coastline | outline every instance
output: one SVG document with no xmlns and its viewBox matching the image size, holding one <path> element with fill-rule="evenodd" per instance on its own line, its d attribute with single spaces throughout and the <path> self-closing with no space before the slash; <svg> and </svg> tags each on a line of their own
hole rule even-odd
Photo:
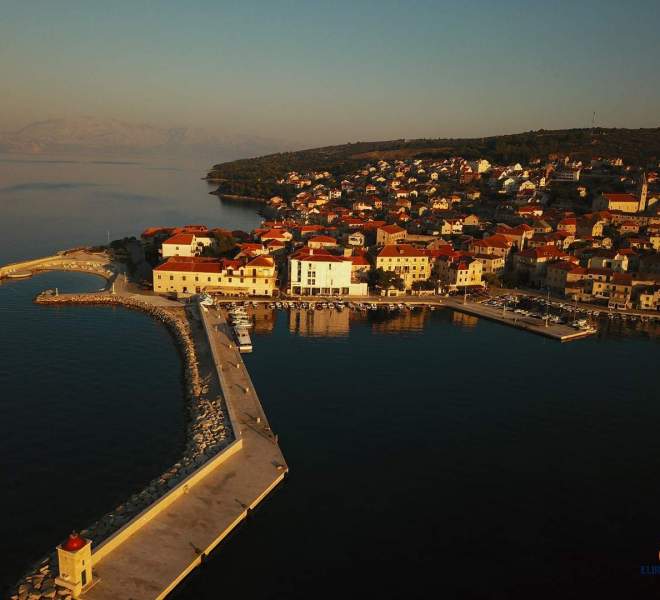
<svg viewBox="0 0 660 600">
<path fill-rule="evenodd" d="M 163 324 L 170 333 L 180 356 L 183 372 L 184 403 L 187 409 L 186 442 L 181 457 L 167 470 L 151 480 L 142 490 L 134 493 L 123 503 L 80 532 L 84 537 L 92 539 L 96 548 L 155 503 L 198 469 L 230 445 L 235 436 L 228 418 L 224 399 L 213 400 L 208 397 L 207 365 L 200 362 L 200 358 L 195 345 L 191 317 L 185 307 L 169 308 L 151 305 L 139 299 L 102 293 L 83 293 L 54 296 L 41 293 L 33 300 L 37 304 L 47 306 L 74 305 L 101 306 L 117 306 L 146 313 Z M 35 600 L 54 597 L 71 598 L 69 590 L 55 587 L 54 579 L 57 573 L 57 555 L 54 548 L 50 554 L 37 560 L 18 580 L 10 597 L 14 600 Z"/>
</svg>

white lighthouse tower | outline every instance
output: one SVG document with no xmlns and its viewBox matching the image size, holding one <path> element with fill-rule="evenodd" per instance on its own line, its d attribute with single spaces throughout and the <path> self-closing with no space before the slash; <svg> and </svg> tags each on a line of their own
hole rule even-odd
<svg viewBox="0 0 660 600">
<path fill-rule="evenodd" d="M 92 569 L 91 540 L 84 539 L 74 531 L 63 544 L 57 546 L 59 569 L 59 576 L 55 579 L 56 584 L 71 590 L 74 598 L 78 598 L 81 594 L 93 585 Z"/>
</svg>

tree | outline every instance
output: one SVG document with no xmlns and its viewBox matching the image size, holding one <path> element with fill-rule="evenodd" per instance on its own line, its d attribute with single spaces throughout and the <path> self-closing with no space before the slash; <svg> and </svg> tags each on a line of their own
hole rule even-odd
<svg viewBox="0 0 660 600">
<path fill-rule="evenodd" d="M 226 235 L 220 232 L 214 232 L 214 237 L 216 241 L 216 245 L 215 252 L 220 255 L 225 254 L 232 250 L 236 247 L 237 240 L 233 237 L 229 235 Z"/>
<path fill-rule="evenodd" d="M 404 283 L 401 277 L 393 271 L 386 271 L 381 268 L 377 269 L 372 269 L 369 274 L 369 285 L 373 288 L 387 289 L 394 287 L 399 290 L 404 290 Z"/>
<path fill-rule="evenodd" d="M 419 280 L 412 283 L 412 289 L 416 291 L 421 290 L 435 290 L 438 284 L 437 280 L 428 279 L 426 280 Z"/>
</svg>

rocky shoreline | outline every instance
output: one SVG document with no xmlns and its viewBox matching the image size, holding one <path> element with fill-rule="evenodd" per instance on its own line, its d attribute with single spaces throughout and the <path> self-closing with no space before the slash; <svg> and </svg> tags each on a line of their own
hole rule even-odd
<svg viewBox="0 0 660 600">
<path fill-rule="evenodd" d="M 93 546 L 97 546 L 117 531 L 228 445 L 234 439 L 224 402 L 221 398 L 208 398 L 208 375 L 202 376 L 186 309 L 157 307 L 136 298 L 100 293 L 95 294 L 37 295 L 35 303 L 45 305 L 63 305 L 72 304 L 117 306 L 145 312 L 163 323 L 171 333 L 183 362 L 185 399 L 188 410 L 188 418 L 185 449 L 180 459 L 165 472 L 151 481 L 142 491 L 135 493 L 125 502 L 87 528 L 80 531 L 81 536 L 93 540 Z M 20 580 L 11 596 L 12 600 L 38 600 L 42 598 L 59 598 L 68 599 L 72 597 L 69 590 L 55 585 L 57 573 L 57 554 L 54 550 L 50 555 L 39 560 Z"/>
</svg>

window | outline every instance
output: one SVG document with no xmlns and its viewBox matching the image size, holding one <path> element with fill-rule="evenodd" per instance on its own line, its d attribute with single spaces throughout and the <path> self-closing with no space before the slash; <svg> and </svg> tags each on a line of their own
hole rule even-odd
<svg viewBox="0 0 660 600">
<path fill-rule="evenodd" d="M 157 279 L 161 280 L 159 279 L 161 279 L 161 275 L 159 273 L 157 276 Z"/>
<path fill-rule="evenodd" d="M 170 281 L 173 281 L 174 280 L 174 276 L 172 275 L 170 275 L 169 278 Z"/>
</svg>

